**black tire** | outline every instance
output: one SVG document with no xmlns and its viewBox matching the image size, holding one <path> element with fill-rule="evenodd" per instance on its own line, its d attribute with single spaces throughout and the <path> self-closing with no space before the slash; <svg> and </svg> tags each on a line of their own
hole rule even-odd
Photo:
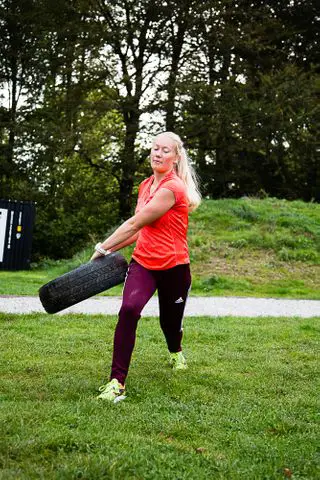
<svg viewBox="0 0 320 480">
<path fill-rule="evenodd" d="M 39 296 L 42 304 L 47 313 L 56 313 L 99 293 L 122 283 L 125 278 L 128 266 L 127 262 L 121 254 L 115 252 L 106 256 L 100 257 L 81 266 L 57 278 L 42 286 L 39 290 Z"/>
</svg>

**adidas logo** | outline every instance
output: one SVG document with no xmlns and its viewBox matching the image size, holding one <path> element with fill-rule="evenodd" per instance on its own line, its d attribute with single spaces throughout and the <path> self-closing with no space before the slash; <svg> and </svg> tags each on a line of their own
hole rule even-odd
<svg viewBox="0 0 320 480">
<path fill-rule="evenodd" d="M 183 297 L 178 298 L 175 302 L 177 304 L 182 303 L 185 301 L 181 298 Z"/>
</svg>

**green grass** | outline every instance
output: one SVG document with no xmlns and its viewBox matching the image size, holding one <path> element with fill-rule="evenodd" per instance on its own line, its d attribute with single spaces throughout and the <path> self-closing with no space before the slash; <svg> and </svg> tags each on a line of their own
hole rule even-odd
<svg viewBox="0 0 320 480">
<path fill-rule="evenodd" d="M 134 355 L 127 383 L 128 398 L 115 406 L 96 401 L 97 387 L 104 381 L 110 365 L 115 317 L 78 315 L 50 316 L 45 314 L 21 315 L 0 314 L 2 344 L 1 353 L 1 432 L 0 439 L 1 479 L 9 480 L 52 479 L 141 479 L 145 480 L 180 479 L 225 479 L 232 480 L 283 479 L 287 478 L 311 480 L 320 478 L 319 437 L 319 318 L 187 318 L 185 324 L 185 350 L 190 370 L 176 374 L 169 369 L 164 341 L 156 319 L 143 318 L 140 323 Z"/>
<path fill-rule="evenodd" d="M 273 198 L 266 199 L 244 198 L 242 199 L 204 200 L 199 209 L 190 216 L 189 241 L 193 277 L 192 295 L 224 295 L 320 299 L 320 204 L 297 201 L 290 202 Z M 52 279 L 87 261 L 92 254 L 92 245 L 71 259 L 57 262 L 47 261 L 39 265 L 34 265 L 30 272 L 0 272 L 0 294 L 36 295 L 40 286 Z M 109 295 L 120 295 L 122 287 L 117 287 L 105 293 Z M 132 248 L 126 248 L 123 252 L 128 260 L 131 256 Z"/>
<path fill-rule="evenodd" d="M 298 201 L 291 202 L 272 198 L 262 200 L 253 198 L 238 199 L 206 200 L 191 217 L 189 233 L 189 241 L 193 274 L 193 294 L 212 295 L 264 296 L 320 299 L 320 205 Z"/>
</svg>

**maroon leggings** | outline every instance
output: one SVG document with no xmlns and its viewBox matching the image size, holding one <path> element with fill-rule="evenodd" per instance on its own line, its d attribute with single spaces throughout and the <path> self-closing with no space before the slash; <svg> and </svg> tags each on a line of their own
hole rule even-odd
<svg viewBox="0 0 320 480">
<path fill-rule="evenodd" d="M 110 378 L 116 378 L 120 383 L 124 384 L 127 375 L 135 341 L 137 325 L 144 307 L 157 289 L 158 291 L 160 318 L 160 325 L 164 334 L 170 352 L 176 352 L 181 350 L 182 324 L 185 305 L 191 283 L 190 269 L 189 264 L 184 264 L 162 271 L 148 270 L 132 259 L 129 267 L 124 287 L 122 305 L 119 313 L 119 317 L 115 332 L 113 358 Z"/>
</svg>

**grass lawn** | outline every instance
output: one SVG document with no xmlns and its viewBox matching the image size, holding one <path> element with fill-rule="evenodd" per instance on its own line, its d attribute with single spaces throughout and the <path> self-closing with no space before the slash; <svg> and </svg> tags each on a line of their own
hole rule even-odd
<svg viewBox="0 0 320 480">
<path fill-rule="evenodd" d="M 236 199 L 204 200 L 198 210 L 190 215 L 190 225 L 188 234 L 193 282 L 191 295 L 212 295 L 320 299 L 320 204 L 297 201 L 292 202 L 272 198 L 263 200 L 251 198 Z M 38 289 L 45 283 L 89 260 L 92 253 L 93 244 L 81 251 L 73 259 L 55 261 L 46 260 L 37 265 L 33 264 L 30 271 L 5 272 L 0 270 L 0 294 L 23 295 L 37 295 Z M 106 295 L 120 295 L 122 290 L 121 286 L 107 291 Z M 122 251 L 129 261 L 132 252 L 132 248 L 127 248 Z"/>
<path fill-rule="evenodd" d="M 78 315 L 50 316 L 45 314 L 19 315 L 0 314 L 1 336 L 1 433 L 0 437 L 1 479 L 11 480 L 34 479 L 118 479 L 157 480 L 208 479 L 249 480 L 289 478 L 311 480 L 320 479 L 319 436 L 319 318 L 214 318 L 203 317 L 186 319 L 184 344 L 190 369 L 178 374 L 170 370 L 163 338 L 155 318 L 143 318 L 139 326 L 136 347 L 127 383 L 128 398 L 124 401 L 112 406 L 96 400 L 97 387 L 106 380 L 111 358 L 115 317 Z"/>
</svg>

